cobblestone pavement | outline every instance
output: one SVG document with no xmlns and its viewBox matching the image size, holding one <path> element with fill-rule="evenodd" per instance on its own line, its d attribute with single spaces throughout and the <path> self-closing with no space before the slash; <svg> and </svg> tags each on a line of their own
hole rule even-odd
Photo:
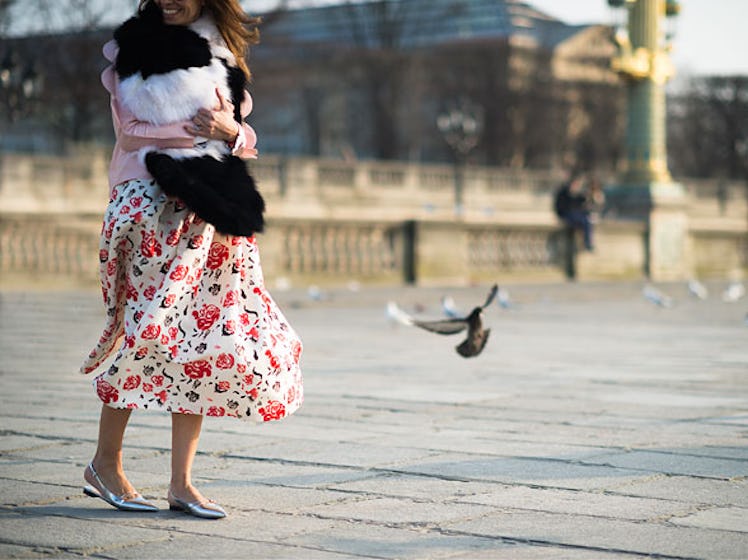
<svg viewBox="0 0 748 560">
<path fill-rule="evenodd" d="M 82 470 L 94 451 L 99 405 L 86 377 L 77 373 L 77 365 L 99 335 L 103 309 L 96 290 L 4 290 L 0 296 L 0 558 L 289 558 L 293 559 L 388 558 L 511 559 L 748 558 L 748 326 L 745 321 L 748 302 L 722 303 L 717 283 L 706 301 L 690 298 L 684 285 L 663 286 L 677 301 L 672 309 L 659 308 L 642 298 L 642 284 L 510 285 L 514 308 L 490 307 L 485 316 L 493 334 L 483 355 L 466 361 L 453 351 L 459 340 L 387 323 L 384 308 L 391 299 L 427 318 L 439 316 L 439 297 L 449 293 L 463 310 L 482 300 L 487 287 L 338 290 L 312 301 L 303 290 L 274 293 L 305 342 L 306 403 L 297 415 L 282 422 L 259 426 L 207 418 L 195 467 L 199 488 L 230 511 L 225 521 L 203 521 L 167 510 L 165 496 L 169 475 L 169 417 L 154 413 L 134 413 L 126 438 L 125 467 L 135 486 L 164 509 L 156 514 L 122 513 L 81 493 Z"/>
</svg>

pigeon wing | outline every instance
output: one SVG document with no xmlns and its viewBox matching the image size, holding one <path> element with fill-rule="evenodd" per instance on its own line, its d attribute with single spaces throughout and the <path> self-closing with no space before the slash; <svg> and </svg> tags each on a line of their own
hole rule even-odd
<svg viewBox="0 0 748 560">
<path fill-rule="evenodd" d="M 417 326 L 425 330 L 444 335 L 456 334 L 465 330 L 469 324 L 463 319 L 448 319 L 446 320 L 424 321 L 413 320 L 413 325 Z"/>
<path fill-rule="evenodd" d="M 483 309 L 487 308 L 493 301 L 495 298 L 498 292 L 499 288 L 497 284 L 494 284 L 491 289 L 484 304 L 480 307 Z"/>
</svg>

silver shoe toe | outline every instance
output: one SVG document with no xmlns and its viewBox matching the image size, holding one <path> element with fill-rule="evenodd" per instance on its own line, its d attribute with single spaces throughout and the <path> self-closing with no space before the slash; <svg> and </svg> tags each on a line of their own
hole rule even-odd
<svg viewBox="0 0 748 560">
<path fill-rule="evenodd" d="M 195 502 L 189 503 L 179 499 L 170 492 L 168 498 L 170 509 L 174 511 L 180 511 L 199 518 L 210 519 L 219 519 L 224 518 L 228 515 L 221 506 L 212 501 L 204 502 Z"/>
<path fill-rule="evenodd" d="M 88 466 L 96 484 L 93 484 L 84 486 L 83 491 L 87 496 L 99 498 L 116 508 L 123 511 L 154 512 L 160 511 L 157 507 L 144 499 L 139 493 L 132 493 L 119 496 L 110 491 L 103 483 L 91 462 Z"/>
</svg>

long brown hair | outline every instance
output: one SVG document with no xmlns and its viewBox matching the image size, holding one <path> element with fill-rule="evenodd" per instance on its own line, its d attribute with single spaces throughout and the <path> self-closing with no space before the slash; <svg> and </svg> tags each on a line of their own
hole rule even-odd
<svg viewBox="0 0 748 560">
<path fill-rule="evenodd" d="M 259 43 L 259 32 L 258 27 L 262 18 L 252 17 L 245 13 L 237 0 L 203 0 L 203 9 L 209 12 L 228 48 L 234 55 L 237 64 L 246 74 L 248 78 L 252 75 L 246 62 L 249 46 Z M 142 11 L 152 0 L 140 0 L 138 11 Z"/>
</svg>

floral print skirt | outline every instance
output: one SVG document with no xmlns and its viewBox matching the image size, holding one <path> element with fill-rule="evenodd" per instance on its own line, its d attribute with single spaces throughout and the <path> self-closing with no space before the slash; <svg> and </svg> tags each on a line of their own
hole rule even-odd
<svg viewBox="0 0 748 560">
<path fill-rule="evenodd" d="M 278 419 L 293 413 L 303 402 L 303 387 L 300 366 L 301 342 L 264 286 L 256 238 L 222 235 L 178 201 L 165 195 L 154 181 L 137 179 L 115 186 L 104 219 L 100 246 L 101 280 L 107 320 L 102 337 L 81 368 L 85 374 L 97 370 L 116 351 L 112 364 L 93 380 L 99 399 L 113 408 L 151 409 L 211 416 L 230 416 L 259 422 Z"/>
</svg>

